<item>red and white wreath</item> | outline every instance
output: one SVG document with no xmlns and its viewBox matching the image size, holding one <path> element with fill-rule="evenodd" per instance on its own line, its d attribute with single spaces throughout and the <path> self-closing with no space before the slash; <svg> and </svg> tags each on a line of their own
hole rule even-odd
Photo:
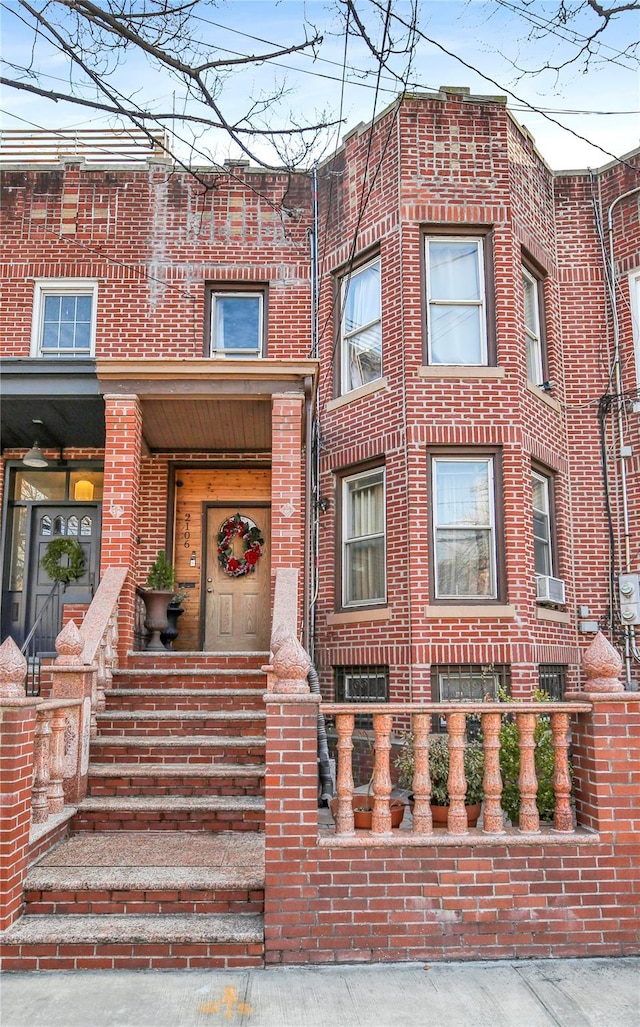
<svg viewBox="0 0 640 1027">
<path fill-rule="evenodd" d="M 263 553 L 264 539 L 255 523 L 243 517 L 238 511 L 234 516 L 224 521 L 217 537 L 217 545 L 218 561 L 224 573 L 231 577 L 239 577 L 255 571 L 256 565 Z M 244 555 L 238 558 L 234 555 L 233 540 L 237 537 L 241 539 L 244 545 Z"/>
</svg>

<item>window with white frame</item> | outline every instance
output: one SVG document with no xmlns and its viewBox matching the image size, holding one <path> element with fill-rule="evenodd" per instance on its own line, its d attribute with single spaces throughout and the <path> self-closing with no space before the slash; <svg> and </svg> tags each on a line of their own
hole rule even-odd
<svg viewBox="0 0 640 1027">
<path fill-rule="evenodd" d="M 536 575 L 553 576 L 554 572 L 553 546 L 551 512 L 551 482 L 549 477 L 536 471 L 532 471 L 532 492 L 534 543 L 534 565 Z"/>
<path fill-rule="evenodd" d="M 342 582 L 343 606 L 379 604 L 386 602 L 386 541 L 385 518 L 385 468 L 377 468 L 345 477 L 342 481 Z"/>
<path fill-rule="evenodd" d="M 32 356 L 63 358 L 85 358 L 95 355 L 95 339 L 97 282 L 80 279 L 48 279 L 35 282 L 32 339 Z"/>
<path fill-rule="evenodd" d="M 497 575 L 495 499 L 494 478 L 494 456 L 478 457 L 473 456 L 447 457 L 434 456 L 432 460 L 432 473 L 435 593 L 436 599 L 496 599 L 498 594 Z"/>
<path fill-rule="evenodd" d="M 381 318 L 380 259 L 378 258 L 354 271 L 343 279 L 341 285 L 341 363 L 340 376 L 342 394 L 346 393 L 382 377 L 382 341 Z"/>
<path fill-rule="evenodd" d="M 438 236 L 426 238 L 426 268 L 428 323 L 427 327 L 428 359 L 429 364 L 458 365 L 484 365 L 488 364 L 483 238 Z"/>
<path fill-rule="evenodd" d="M 537 385 L 541 385 L 545 379 L 543 364 L 543 353 L 540 312 L 541 308 L 541 282 L 523 265 L 522 270 L 522 276 L 524 299 L 524 320 L 526 347 L 527 379 Z"/>
<path fill-rule="evenodd" d="M 264 292 L 260 290 L 253 291 L 233 290 L 211 291 L 210 339 L 210 356 L 226 358 L 252 358 L 261 357 L 263 353 L 264 317 Z"/>
</svg>

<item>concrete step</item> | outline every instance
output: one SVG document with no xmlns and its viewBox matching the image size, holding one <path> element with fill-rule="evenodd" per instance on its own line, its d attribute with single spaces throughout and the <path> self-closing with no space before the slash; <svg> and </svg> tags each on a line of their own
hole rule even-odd
<svg viewBox="0 0 640 1027">
<path fill-rule="evenodd" d="M 210 761 L 204 764 L 190 763 L 94 763 L 89 765 L 88 795 L 92 797 L 137 795 L 158 796 L 174 795 L 187 796 L 218 795 L 218 796 L 262 795 L 265 764 L 258 764 L 214 763 Z"/>
<path fill-rule="evenodd" d="M 129 831 L 186 831 L 227 832 L 262 831 L 264 827 L 264 798 L 260 796 L 190 796 L 168 795 L 149 796 L 136 795 L 111 797 L 87 797 L 80 805 L 71 823 L 72 832 Z"/>
<path fill-rule="evenodd" d="M 110 738 L 130 735 L 147 736 L 175 735 L 189 733 L 197 735 L 212 734 L 231 734 L 239 736 L 258 736 L 264 733 L 267 713 L 263 710 L 183 710 L 177 711 L 172 709 L 152 710 L 108 710 L 97 717 L 99 738 Z"/>
<path fill-rule="evenodd" d="M 191 837 L 183 831 L 139 834 L 124 832 L 76 835 L 61 844 L 29 870 L 25 884 L 27 915 L 90 915 L 203 913 L 262 913 L 264 904 L 264 838 L 257 835 L 236 835 L 229 831 L 213 835 L 201 834 Z"/>
<path fill-rule="evenodd" d="M 210 765 L 214 762 L 232 761 L 238 764 L 253 764 L 264 759 L 266 742 L 264 736 L 196 735 L 182 733 L 175 735 L 153 735 L 99 736 L 92 740 L 91 746 L 94 756 L 104 763 L 113 762 L 168 764 L 177 763 Z"/>
<path fill-rule="evenodd" d="M 25 915 L 0 936 L 3 971 L 60 970 L 237 968 L 263 965 L 264 943 L 264 918 L 256 914 L 207 914 L 73 915 Z"/>
<path fill-rule="evenodd" d="M 189 670 L 209 669 L 214 670 L 233 670 L 237 668 L 258 670 L 269 663 L 269 651 L 241 652 L 185 652 L 177 650 L 130 652 L 127 657 L 126 669 L 160 669 L 183 668 Z"/>
<path fill-rule="evenodd" d="M 183 710 L 194 711 L 201 710 L 258 711 L 264 714 L 264 700 L 265 688 L 176 688 L 172 687 L 152 688 L 147 687 L 125 688 L 118 687 L 105 691 L 106 713 L 116 710 Z"/>
</svg>

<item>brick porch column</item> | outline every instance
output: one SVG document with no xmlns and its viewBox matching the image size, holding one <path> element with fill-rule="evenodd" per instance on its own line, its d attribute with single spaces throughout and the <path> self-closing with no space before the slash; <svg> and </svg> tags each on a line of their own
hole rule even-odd
<svg viewBox="0 0 640 1027">
<path fill-rule="evenodd" d="M 582 691 L 567 694 L 566 700 L 580 699 L 594 703 L 591 713 L 578 714 L 572 728 L 572 759 L 574 770 L 574 790 L 578 820 L 581 825 L 610 836 L 618 853 L 627 852 L 631 861 L 637 861 L 640 832 L 640 808 L 638 802 L 640 791 L 640 694 L 625 692 L 619 677 L 622 666 L 621 657 L 600 631 L 585 653 L 581 663 L 585 678 Z"/>
<path fill-rule="evenodd" d="M 31 793 L 33 770 L 36 709 L 41 700 L 35 697 L 24 697 L 24 683 L 27 667 L 26 661 L 12 639 L 8 638 L 0 647 L 0 930 L 4 930 L 21 915 L 23 904 L 23 882 L 28 863 L 31 816 Z"/>
<path fill-rule="evenodd" d="M 317 846 L 318 820 L 317 715 L 321 696 L 310 693 L 306 678 L 309 666 L 307 654 L 292 635 L 276 643 L 273 664 L 274 690 L 266 695 L 265 858 L 265 962 L 280 962 L 283 948 L 283 924 L 302 924 L 315 922 L 315 914 L 310 910 L 314 900 L 305 891 L 306 879 L 304 865 L 307 852 Z M 306 962 L 304 939 L 296 935 L 289 945 L 300 954 L 291 958 L 289 962 Z"/>
<path fill-rule="evenodd" d="M 118 652 L 121 660 L 133 646 L 135 615 L 135 577 L 137 569 L 139 501 L 142 437 L 142 417 L 138 397 L 134 395 L 105 395 L 105 421 L 106 427 L 101 557 L 102 573 L 107 567 L 126 566 L 129 572 L 122 590 L 119 608 L 119 637 Z"/>
<path fill-rule="evenodd" d="M 274 394 L 272 402 L 272 519 L 271 572 L 273 576 L 277 567 L 295 567 L 302 575 L 304 560 L 304 507 L 302 436 L 304 405 L 304 397 L 297 394 Z"/>
</svg>

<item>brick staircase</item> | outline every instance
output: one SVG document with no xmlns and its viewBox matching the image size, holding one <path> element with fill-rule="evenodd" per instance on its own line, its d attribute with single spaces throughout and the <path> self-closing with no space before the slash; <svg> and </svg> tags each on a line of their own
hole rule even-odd
<svg viewBox="0 0 640 1027">
<path fill-rule="evenodd" d="M 127 669 L 117 671 L 91 746 L 88 793 L 70 822 L 71 835 L 31 867 L 25 884 L 26 914 L 4 934 L 4 969 L 101 969 L 225 967 L 263 965 L 264 853 L 264 730 L 265 654 L 230 655 L 166 653 L 137 655 Z"/>
</svg>

